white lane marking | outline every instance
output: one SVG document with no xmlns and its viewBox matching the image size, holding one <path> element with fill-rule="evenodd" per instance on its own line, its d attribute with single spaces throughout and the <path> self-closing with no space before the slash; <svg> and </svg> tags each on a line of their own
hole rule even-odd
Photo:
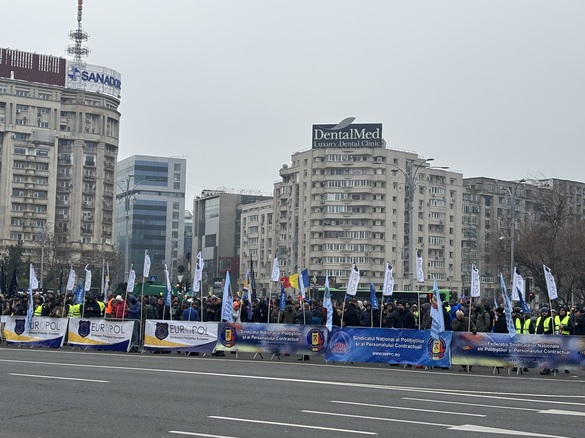
<svg viewBox="0 0 585 438">
<path fill-rule="evenodd" d="M 417 401 L 433 403 L 448 404 L 460 405 L 482 407 L 493 408 L 511 410 L 518 410 L 527 411 L 538 412 L 541 410 L 531 408 L 511 407 L 503 405 L 489 405 L 474 403 L 439 400 L 424 399 L 418 398 L 404 397 L 401 399 L 406 400 Z"/>
<path fill-rule="evenodd" d="M 100 380 L 87 379 L 81 378 L 73 378 L 53 376 L 41 375 L 26 374 L 14 373 L 8 373 L 8 375 L 25 377 L 29 377 L 49 379 L 68 380 L 88 382 L 101 383 L 110 383 L 110 381 Z"/>
<path fill-rule="evenodd" d="M 451 425 L 438 423 L 425 422 L 410 420 L 403 420 L 390 418 L 372 417 L 368 416 L 347 414 L 328 412 L 317 411 L 307 410 L 301 410 L 302 413 L 310 413 L 318 415 L 337 416 L 364 419 L 382 421 L 401 423 L 416 424 L 420 425 L 446 427 L 451 427 Z"/>
<path fill-rule="evenodd" d="M 282 426 L 321 430 L 349 433 L 367 435 L 377 435 L 377 433 L 373 432 L 358 431 L 343 429 L 323 427 L 310 425 L 306 425 L 287 423 L 268 421 L 238 418 L 215 416 L 208 416 L 208 418 L 233 421 L 243 422 L 247 422 L 259 424 L 264 424 Z"/>
<path fill-rule="evenodd" d="M 33 361 L 28 361 L 5 359 L 0 359 L 0 362 L 16 363 L 21 364 L 50 365 L 61 367 L 66 366 L 80 368 L 87 368 L 128 371 L 152 372 L 156 373 L 163 372 L 167 374 L 171 373 L 176 374 L 209 376 L 233 378 L 240 380 L 244 378 L 263 381 L 270 380 L 279 382 L 304 383 L 341 387 L 351 387 L 377 389 L 407 392 L 465 396 L 469 397 L 497 399 L 527 402 L 531 401 L 535 403 L 557 404 L 582 406 L 583 403 L 576 403 L 564 401 L 542 400 L 507 397 L 497 397 L 493 395 L 468 394 L 463 391 L 442 389 L 424 389 L 413 387 L 406 387 L 358 383 L 286 378 L 282 377 L 258 376 L 235 374 L 217 373 L 196 371 L 174 370 L 166 368 L 159 369 L 155 368 L 127 367 L 104 365 L 61 363 L 55 362 Z M 567 398 L 576 398 L 583 399 L 585 396 L 569 396 L 568 394 Z M 539 395 L 531 394 L 531 398 Z"/>
<path fill-rule="evenodd" d="M 539 411 L 539 413 L 556 415 L 561 415 L 580 416 L 585 416 L 585 412 L 568 411 L 562 410 L 550 409 L 548 410 L 543 410 Z"/>
<path fill-rule="evenodd" d="M 569 438 L 567 437 L 553 435 L 539 434 L 532 432 L 502 429 L 472 425 L 457 425 L 459 426 L 445 424 L 425 422 L 410 420 L 402 420 L 390 418 L 383 418 L 358 415 L 335 413 L 330 412 L 328 413 L 318 411 L 302 410 L 301 413 L 310 413 L 319 415 L 336 416 L 382 421 L 413 424 L 429 426 L 434 426 L 445 427 L 450 430 L 468 431 L 495 434 L 515 435 L 545 438 Z"/>
<path fill-rule="evenodd" d="M 184 435 L 195 436 L 210 438 L 238 438 L 236 437 L 227 436 L 219 435 L 215 435 L 200 433 L 191 432 L 183 431 L 169 431 L 169 433 L 174 434 Z"/>
<path fill-rule="evenodd" d="M 548 438 L 568 438 L 563 436 L 554 435 L 540 434 L 532 432 L 521 431 L 515 430 L 508 430 L 504 429 L 481 426 L 473 425 L 463 425 L 459 426 L 455 426 L 449 427 L 449 430 L 453 430 L 474 432 L 487 433 L 495 435 L 496 434 L 510 435 L 523 436 L 535 437 Z"/>
<path fill-rule="evenodd" d="M 337 401 L 333 400 L 331 403 L 345 404 L 363 406 L 384 408 L 387 409 L 405 410 L 412 411 L 420 411 L 430 413 L 436 413 L 454 415 L 468 416 L 481 417 L 486 417 L 486 415 L 480 414 L 464 413 L 445 411 L 435 410 L 421 409 L 408 407 L 394 406 L 374 404 L 355 402 L 341 401 Z"/>
</svg>

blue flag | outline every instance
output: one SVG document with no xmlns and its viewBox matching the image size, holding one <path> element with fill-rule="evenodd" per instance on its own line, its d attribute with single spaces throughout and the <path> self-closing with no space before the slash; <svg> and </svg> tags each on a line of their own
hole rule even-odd
<svg viewBox="0 0 585 438">
<path fill-rule="evenodd" d="M 435 279 L 433 290 L 434 292 L 431 304 L 430 315 L 432 320 L 431 331 L 431 337 L 436 340 L 440 338 L 439 334 L 445 331 L 445 323 L 444 318 L 442 301 L 439 293 L 436 280 Z"/>
<path fill-rule="evenodd" d="M 286 293 L 283 284 L 281 283 L 280 301 L 279 305 L 279 309 L 280 311 L 284 311 L 286 299 Z"/>
<path fill-rule="evenodd" d="M 80 281 L 75 292 L 74 304 L 81 304 L 84 302 L 85 296 L 85 291 L 84 284 Z"/>
<path fill-rule="evenodd" d="M 522 291 L 518 288 L 517 290 L 520 303 L 521 303 L 521 307 L 524 313 L 530 315 L 530 309 L 524 299 Z"/>
<path fill-rule="evenodd" d="M 378 310 L 379 308 L 378 300 L 376 296 L 376 293 L 375 288 L 373 283 L 371 281 L 370 286 L 370 300 L 372 308 L 372 310 Z"/>
</svg>

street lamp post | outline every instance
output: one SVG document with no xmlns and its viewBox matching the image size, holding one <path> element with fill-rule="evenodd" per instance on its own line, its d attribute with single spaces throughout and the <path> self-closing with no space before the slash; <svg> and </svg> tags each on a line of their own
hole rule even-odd
<svg viewBox="0 0 585 438">
<path fill-rule="evenodd" d="M 515 209 L 516 197 L 518 194 L 518 188 L 521 184 L 525 182 L 525 179 L 521 179 L 514 185 L 512 189 L 505 186 L 503 187 L 508 193 L 510 197 L 510 216 L 511 220 L 510 229 L 510 274 L 511 282 L 513 282 L 514 275 L 515 243 Z"/>
<path fill-rule="evenodd" d="M 417 177 L 423 172 L 428 169 L 447 169 L 447 167 L 438 167 L 426 166 L 424 165 L 434 160 L 434 158 L 427 158 L 419 163 L 413 168 L 414 164 L 407 170 L 404 169 L 392 163 L 386 163 L 390 166 L 401 172 L 405 178 L 405 183 L 407 198 L 406 209 L 408 213 L 408 226 L 409 244 L 408 248 L 409 256 L 410 283 L 409 288 L 413 291 L 415 290 L 414 283 L 415 285 L 414 275 L 416 269 L 414 251 L 414 237 L 413 239 L 414 228 L 413 207 L 416 184 Z"/>
<path fill-rule="evenodd" d="M 47 237 L 47 224 L 46 222 L 42 225 L 42 229 L 40 233 L 41 249 L 40 271 L 39 280 L 39 287 L 42 291 L 43 285 L 44 262 L 44 249 Z"/>
</svg>

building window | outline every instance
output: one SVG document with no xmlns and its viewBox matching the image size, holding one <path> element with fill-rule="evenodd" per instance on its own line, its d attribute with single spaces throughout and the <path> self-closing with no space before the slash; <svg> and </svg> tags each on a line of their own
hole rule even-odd
<svg viewBox="0 0 585 438">
<path fill-rule="evenodd" d="M 181 183 L 179 182 L 174 182 L 173 185 L 173 189 L 178 190 L 180 190 L 181 186 Z"/>
</svg>

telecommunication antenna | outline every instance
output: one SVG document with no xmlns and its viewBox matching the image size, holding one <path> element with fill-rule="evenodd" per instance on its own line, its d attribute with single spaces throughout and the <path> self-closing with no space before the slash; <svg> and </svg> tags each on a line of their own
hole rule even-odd
<svg viewBox="0 0 585 438">
<path fill-rule="evenodd" d="M 73 57 L 73 64 L 80 69 L 86 66 L 82 58 L 87 57 L 90 52 L 89 48 L 83 45 L 83 43 L 88 41 L 89 37 L 88 33 L 82 30 L 82 14 L 83 0 L 78 0 L 77 13 L 77 22 L 78 24 L 77 29 L 70 31 L 69 38 L 75 43 L 68 46 L 66 50 L 69 55 Z"/>
</svg>

